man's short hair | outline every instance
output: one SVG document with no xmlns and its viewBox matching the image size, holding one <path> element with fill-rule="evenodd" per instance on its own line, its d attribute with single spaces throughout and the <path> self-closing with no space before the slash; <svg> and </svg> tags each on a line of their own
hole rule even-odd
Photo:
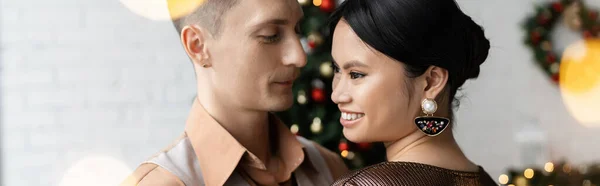
<svg viewBox="0 0 600 186">
<path fill-rule="evenodd" d="M 186 26 L 190 24 L 198 24 L 202 27 L 208 30 L 212 35 L 216 37 L 219 35 L 222 28 L 222 19 L 224 14 L 238 3 L 239 3 L 239 0 L 201 0 L 201 4 L 195 10 L 188 14 L 178 18 L 172 20 L 173 23 L 178 33 L 181 34 L 182 29 Z M 178 1 L 171 0 L 167 0 L 168 3 L 173 3 Z M 173 7 L 175 5 L 168 4 L 169 7 Z"/>
</svg>

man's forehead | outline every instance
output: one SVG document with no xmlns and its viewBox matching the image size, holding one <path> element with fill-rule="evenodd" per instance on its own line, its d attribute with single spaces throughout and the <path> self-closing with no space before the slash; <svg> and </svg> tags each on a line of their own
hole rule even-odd
<svg viewBox="0 0 600 186">
<path fill-rule="evenodd" d="M 296 0 L 242 0 L 239 5 L 232 9 L 229 16 L 228 16 L 233 24 L 239 26 L 251 26 L 274 20 L 285 20 L 293 24 L 304 15 L 301 8 Z"/>
</svg>

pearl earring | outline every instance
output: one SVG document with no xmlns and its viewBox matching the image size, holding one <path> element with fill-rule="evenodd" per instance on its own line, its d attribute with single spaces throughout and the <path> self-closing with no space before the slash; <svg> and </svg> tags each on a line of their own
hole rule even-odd
<svg viewBox="0 0 600 186">
<path fill-rule="evenodd" d="M 423 111 L 426 115 L 433 115 L 437 110 L 437 104 L 434 100 L 428 99 L 424 99 L 422 102 L 421 106 Z"/>
<path fill-rule="evenodd" d="M 429 99 L 424 99 L 421 104 L 422 110 L 425 116 L 416 117 L 415 122 L 416 126 L 424 133 L 429 136 L 437 136 L 446 129 L 450 122 L 448 118 L 438 117 L 434 117 L 433 115 L 437 110 L 438 106 L 435 100 Z"/>
</svg>

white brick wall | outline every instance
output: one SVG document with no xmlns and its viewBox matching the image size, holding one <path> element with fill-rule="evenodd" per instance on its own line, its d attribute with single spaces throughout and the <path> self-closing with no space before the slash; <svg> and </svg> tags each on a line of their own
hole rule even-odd
<svg viewBox="0 0 600 186">
<path fill-rule="evenodd" d="M 22 0 L 0 0 L 0 61 L 1 97 L 2 185 L 17 186 L 58 185 L 67 170 L 80 160 L 89 156 L 104 155 L 125 163 L 131 170 L 140 162 L 166 145 L 181 132 L 195 88 L 192 68 L 179 43 L 170 22 L 152 21 L 131 13 L 117 1 L 87 0 L 26 1 Z M 568 114 L 562 103 L 558 92 L 534 66 L 529 53 L 521 43 L 522 33 L 519 25 L 524 16 L 532 11 L 533 0 L 458 0 L 464 9 L 485 27 L 492 42 L 492 52 L 488 61 L 482 68 L 482 77 L 467 86 L 468 98 L 462 101 L 456 135 L 462 147 L 471 158 L 485 167 L 495 177 L 509 165 L 518 165 L 518 149 L 512 137 L 524 122 L 522 112 L 535 116 L 549 134 L 555 157 L 563 156 L 577 162 L 597 160 L 598 149 L 590 148 L 598 140 L 599 129 L 586 129 L 577 124 Z"/>
<path fill-rule="evenodd" d="M 169 21 L 151 21 L 130 12 L 117 1 L 78 1 L 72 0 L 35 1 L 2 0 L 0 4 L 1 71 L 2 117 L 1 121 L 2 153 L 2 185 L 19 186 L 58 185 L 68 169 L 81 159 L 96 155 L 108 156 L 122 162 L 131 169 L 146 158 L 172 141 L 181 132 L 195 89 L 192 67 L 180 46 L 176 33 Z"/>
</svg>

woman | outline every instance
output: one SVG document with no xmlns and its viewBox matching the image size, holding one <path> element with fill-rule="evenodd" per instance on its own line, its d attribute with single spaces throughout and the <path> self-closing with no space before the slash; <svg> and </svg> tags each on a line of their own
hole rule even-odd
<svg viewBox="0 0 600 186">
<path fill-rule="evenodd" d="M 340 121 L 344 128 L 343 132 L 346 138 L 354 142 L 384 142 L 388 161 L 353 172 L 336 181 L 333 185 L 458 185 L 464 186 L 477 185 L 496 185 L 493 179 L 479 166 L 469 160 L 460 149 L 452 135 L 453 101 L 457 90 L 469 79 L 478 77 L 480 66 L 487 57 L 490 44 L 481 27 L 461 11 L 454 0 L 346 0 L 333 14 L 331 28 L 333 35 L 332 51 L 335 72 L 332 99 L 338 105 L 342 115 Z"/>
</svg>

